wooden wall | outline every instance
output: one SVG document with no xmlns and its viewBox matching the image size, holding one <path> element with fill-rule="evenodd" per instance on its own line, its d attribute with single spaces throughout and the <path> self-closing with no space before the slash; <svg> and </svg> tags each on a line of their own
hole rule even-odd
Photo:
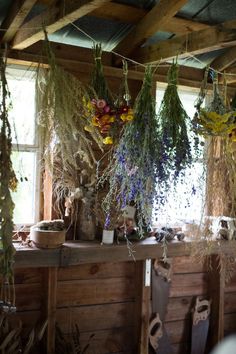
<svg viewBox="0 0 236 354">
<path fill-rule="evenodd" d="M 194 262 L 192 258 L 188 257 L 177 257 L 173 259 L 173 272 L 168 306 L 165 325 L 171 341 L 175 353 L 181 354 L 190 353 L 191 333 L 191 312 L 194 306 L 196 296 L 207 296 L 208 291 L 207 284 L 208 275 L 206 271 L 206 267 L 204 265 Z"/>
<path fill-rule="evenodd" d="M 55 318 L 65 336 L 70 336 L 74 324 L 78 324 L 81 334 L 81 344 L 85 345 L 92 334 L 93 336 L 88 354 L 100 354 L 123 353 L 146 354 L 141 343 L 143 339 L 139 328 L 143 325 L 142 312 L 142 307 L 148 311 L 148 300 L 145 304 L 141 298 L 142 288 L 142 267 L 143 261 L 131 261 L 127 262 L 86 264 L 61 268 L 57 267 L 54 292 L 55 309 L 53 313 L 53 303 L 50 316 Z M 194 305 L 196 296 L 203 296 L 208 298 L 212 296 L 212 291 L 210 279 L 211 274 L 207 272 L 206 266 L 196 263 L 189 257 L 173 257 L 173 270 L 168 307 L 165 326 L 168 333 L 175 353 L 184 354 L 190 353 L 191 333 L 191 311 Z M 15 277 L 16 285 L 16 296 L 17 314 L 11 316 L 15 319 L 21 319 L 25 330 L 35 325 L 37 321 L 45 319 L 48 302 L 47 297 L 49 293 L 46 285 L 48 273 L 48 268 L 32 268 L 28 269 L 16 269 Z M 236 275 L 234 275 L 224 292 L 225 334 L 235 332 L 236 328 Z M 49 347 L 47 353 L 53 353 Z M 214 292 L 218 287 L 215 282 Z M 55 325 L 52 318 L 51 326 Z M 217 333 L 217 326 L 213 325 Z"/>
<path fill-rule="evenodd" d="M 57 321 L 63 332 L 67 334 L 71 332 L 72 325 L 77 323 L 81 332 L 81 343 L 85 346 L 91 334 L 94 334 L 91 344 L 91 353 L 101 354 L 110 353 L 131 353 L 134 349 L 134 344 L 133 339 L 135 335 L 135 266 L 135 262 L 126 262 L 124 263 L 106 263 L 76 266 L 65 268 L 60 268 L 58 273 L 57 314 Z"/>
<path fill-rule="evenodd" d="M 236 274 L 235 272 L 233 276 L 231 279 L 226 285 L 224 295 L 224 332 L 225 336 L 236 332 Z"/>
</svg>

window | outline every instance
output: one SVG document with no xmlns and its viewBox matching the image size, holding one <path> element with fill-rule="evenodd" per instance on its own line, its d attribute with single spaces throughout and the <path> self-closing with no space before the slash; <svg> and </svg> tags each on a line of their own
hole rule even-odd
<svg viewBox="0 0 236 354">
<path fill-rule="evenodd" d="M 12 131 L 12 164 L 19 182 L 17 191 L 11 194 L 15 204 L 14 217 L 14 223 L 18 225 L 25 225 L 34 223 L 38 220 L 39 209 L 38 205 L 39 197 L 39 143 L 36 129 L 35 110 L 35 73 L 25 68 L 14 68 L 8 67 L 6 72 L 12 107 L 9 112 L 9 119 Z"/>
<path fill-rule="evenodd" d="M 204 181 L 204 167 L 202 159 L 198 159 L 193 163 L 191 167 L 187 169 L 183 180 L 177 184 L 176 188 L 173 187 L 170 191 L 165 205 L 157 210 L 157 217 L 154 221 L 154 226 L 161 226 L 165 225 L 174 226 L 179 226 L 184 222 L 200 222 L 202 215 L 205 186 Z M 194 105 L 196 102 L 198 95 L 198 91 L 189 89 L 179 89 L 179 95 L 182 103 L 186 111 L 190 118 L 193 118 L 195 111 Z M 156 96 L 157 102 L 157 110 L 158 112 L 163 96 L 164 96 L 165 86 L 158 84 Z"/>
</svg>

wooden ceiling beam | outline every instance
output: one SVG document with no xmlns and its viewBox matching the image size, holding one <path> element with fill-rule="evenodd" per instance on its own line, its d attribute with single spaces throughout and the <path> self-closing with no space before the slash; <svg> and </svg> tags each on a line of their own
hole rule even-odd
<svg viewBox="0 0 236 354">
<path fill-rule="evenodd" d="M 64 7 L 54 6 L 50 7 L 46 10 L 23 25 L 16 34 L 15 38 L 13 39 L 12 48 L 21 50 L 30 46 L 35 43 L 44 38 L 44 32 L 41 25 L 44 25 L 46 30 L 49 34 L 53 33 L 80 18 L 88 14 L 97 8 L 112 0 L 93 0 L 89 1 L 85 0 L 70 0 L 64 3 L 67 5 Z"/>
<path fill-rule="evenodd" d="M 147 15 L 148 11 L 144 9 L 139 8 L 132 6 L 116 3 L 111 2 L 92 11 L 90 15 L 95 17 L 108 19 L 125 23 L 136 24 L 140 21 Z M 209 25 L 178 17 L 174 16 L 171 21 L 160 23 L 160 31 L 170 32 L 176 34 L 184 34 L 195 31 L 211 27 Z"/>
<path fill-rule="evenodd" d="M 132 58 L 142 63 L 151 63 L 169 60 L 176 56 L 180 57 L 188 57 L 189 53 L 196 55 L 231 46 L 236 45 L 236 20 L 231 20 L 215 26 L 210 27 L 210 28 L 187 34 L 182 36 L 178 36 L 168 40 L 162 41 L 156 44 L 138 49 L 135 52 Z"/>
<path fill-rule="evenodd" d="M 145 42 L 145 40 L 149 38 L 161 29 L 163 25 L 169 23 L 171 18 L 177 13 L 179 9 L 183 7 L 187 2 L 189 0 L 160 0 L 158 4 L 153 7 L 147 14 L 137 25 L 118 45 L 115 49 L 115 51 L 123 55 L 128 56 L 132 53 L 133 50 Z"/>
<path fill-rule="evenodd" d="M 76 74 L 78 76 L 83 73 L 89 79 L 93 69 L 93 55 L 92 50 L 85 48 L 79 48 L 75 46 L 67 45 L 63 44 L 51 43 L 52 49 L 55 55 L 58 64 L 65 68 L 64 69 Z M 37 67 L 39 62 L 43 62 L 46 67 L 48 66 L 47 62 L 47 58 L 42 55 L 42 42 L 39 42 L 31 47 L 21 51 L 17 50 L 9 50 L 7 61 L 9 65 L 14 64 L 25 65 L 32 68 L 33 66 Z M 179 85 L 186 86 L 193 88 L 199 88 L 202 82 L 204 75 L 204 70 L 195 68 L 180 66 L 179 71 L 179 77 L 178 81 Z M 104 72 L 107 77 L 123 79 L 123 70 L 119 68 L 113 67 L 110 64 L 110 53 L 104 53 L 103 56 L 104 68 Z M 143 80 L 144 74 L 144 69 L 140 67 L 134 70 L 130 69 L 128 72 L 128 80 Z M 159 82 L 167 82 L 167 75 L 168 67 L 159 67 L 154 79 Z M 227 91 L 230 96 L 234 95 L 236 88 L 228 86 Z M 212 89 L 210 85 L 208 89 Z"/>
<path fill-rule="evenodd" d="M 10 42 L 15 35 L 17 31 L 24 21 L 30 11 L 37 1 L 38 0 L 22 0 L 20 1 L 13 1 L 9 11 L 6 17 L 3 21 L 1 25 L 0 30 L 3 29 L 4 31 L 0 33 L 1 38 L 1 42 Z"/>
<path fill-rule="evenodd" d="M 211 66 L 215 69 L 219 71 L 222 71 L 229 67 L 234 63 L 236 62 L 236 47 L 230 47 L 226 52 L 215 59 L 211 64 Z"/>
</svg>

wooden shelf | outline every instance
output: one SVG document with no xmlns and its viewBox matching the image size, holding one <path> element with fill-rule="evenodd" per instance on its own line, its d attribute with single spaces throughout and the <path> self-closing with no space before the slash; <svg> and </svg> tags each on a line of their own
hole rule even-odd
<svg viewBox="0 0 236 354">
<path fill-rule="evenodd" d="M 115 262 L 132 261 L 133 257 L 129 255 L 129 251 L 125 242 L 119 244 L 107 245 L 102 245 L 97 241 L 92 241 L 88 242 L 82 241 L 76 241 L 72 242 L 66 242 L 61 248 L 48 250 L 46 249 L 39 249 L 35 247 L 27 247 L 16 244 L 15 267 L 56 267 L 83 264 L 109 262 Z M 132 249 L 135 260 L 140 260 L 160 258 L 163 256 L 163 245 L 157 242 L 154 237 L 149 237 L 151 238 L 136 242 L 132 242 Z M 188 240 L 183 242 L 177 241 L 170 241 L 167 247 L 167 257 L 187 256 L 191 254 L 192 242 Z M 211 254 L 223 253 L 236 254 L 236 241 L 217 241 L 212 244 L 210 251 Z M 206 241 L 199 241 L 203 249 L 207 246 Z"/>
</svg>

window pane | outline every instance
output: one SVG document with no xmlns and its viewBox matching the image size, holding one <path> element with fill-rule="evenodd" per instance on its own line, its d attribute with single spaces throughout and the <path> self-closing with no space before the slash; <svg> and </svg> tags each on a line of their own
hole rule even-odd
<svg viewBox="0 0 236 354">
<path fill-rule="evenodd" d="M 204 200 L 203 165 L 201 162 L 195 162 L 191 167 L 186 169 L 185 177 L 181 183 L 180 181 L 174 189 L 174 187 L 170 190 L 167 201 L 163 207 L 159 208 L 157 214 L 154 218 L 154 225 L 165 225 L 182 224 L 182 222 L 198 222 L 201 220 L 202 216 L 204 202 L 202 201 Z"/>
<path fill-rule="evenodd" d="M 191 167 L 186 169 L 184 177 L 181 178 L 181 182 L 177 183 L 176 187 L 171 188 L 168 195 L 167 201 L 164 206 L 161 207 L 157 210 L 156 215 L 153 215 L 153 222 L 154 226 L 168 225 L 173 226 L 177 224 L 181 224 L 185 221 L 195 221 L 197 222 L 201 220 L 204 201 L 205 184 L 204 179 L 204 167 L 202 162 L 199 160 L 194 162 Z M 191 120 L 193 118 L 195 111 L 194 105 L 199 93 L 179 89 L 179 96 L 184 107 Z M 158 113 L 165 89 L 163 88 L 157 88 L 157 111 Z M 190 138 L 191 140 L 191 133 Z M 202 152 L 203 154 L 203 147 Z"/>
<path fill-rule="evenodd" d="M 13 143 L 24 144 L 28 144 L 32 145 L 35 144 L 35 84 L 33 80 L 27 79 L 18 79 L 7 76 L 9 89 L 11 96 L 12 108 L 9 113 L 9 119 L 12 129 L 12 139 Z"/>
<path fill-rule="evenodd" d="M 17 192 L 12 193 L 13 200 L 15 204 L 14 217 L 14 224 L 27 224 L 35 222 L 35 194 L 36 168 L 36 153 L 32 152 L 13 152 L 12 157 L 13 167 L 15 171 L 17 178 L 19 182 Z"/>
</svg>

